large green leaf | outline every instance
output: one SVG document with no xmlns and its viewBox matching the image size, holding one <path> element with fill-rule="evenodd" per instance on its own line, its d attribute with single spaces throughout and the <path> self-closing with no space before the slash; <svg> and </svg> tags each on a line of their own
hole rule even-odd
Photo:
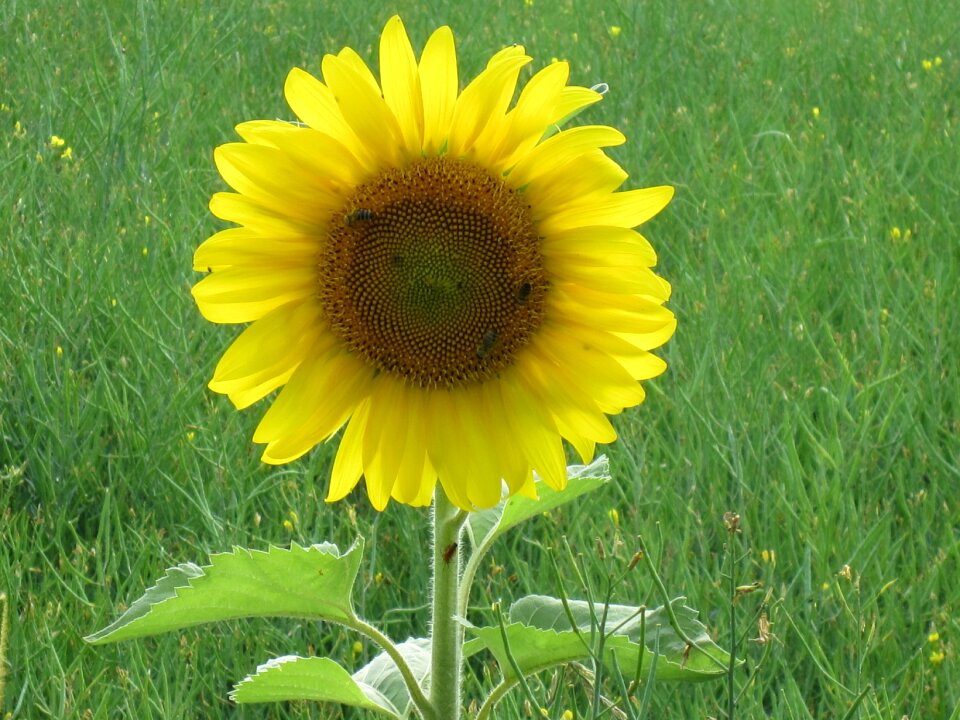
<svg viewBox="0 0 960 720">
<path fill-rule="evenodd" d="M 146 636 L 216 621 L 248 617 L 293 617 L 341 622 L 355 618 L 351 597 L 363 551 L 363 539 L 359 539 L 342 555 L 336 545 L 325 543 L 304 547 L 294 544 L 289 548 L 270 547 L 266 552 L 237 548 L 231 552 L 212 555 L 210 565 L 202 567 L 188 563 L 169 569 L 165 577 L 147 591 L 113 624 L 85 638 L 89 643 L 98 644 Z"/>
<path fill-rule="evenodd" d="M 487 548 L 497 537 L 526 520 L 540 514 L 554 509 L 600 487 L 610 480 L 609 465 L 606 456 L 600 456 L 589 465 L 571 466 L 567 468 L 568 478 L 567 486 L 561 491 L 554 490 L 542 482 L 537 482 L 536 486 L 539 497 L 535 500 L 519 495 L 515 495 L 491 509 L 470 513 L 466 525 L 466 530 L 473 548 Z"/>
<path fill-rule="evenodd" d="M 391 718 L 403 717 L 385 696 L 374 687 L 357 681 L 343 668 L 329 658 L 284 656 L 260 665 L 255 673 L 237 684 L 230 694 L 231 699 L 238 703 L 274 702 L 294 700 L 302 700 L 334 703 L 366 709 Z"/>
<path fill-rule="evenodd" d="M 256 673 L 242 680 L 229 695 L 237 703 L 272 702 L 295 700 L 329 702 L 363 708 L 394 718 L 408 717 L 414 705 L 397 666 L 386 653 L 382 653 L 351 676 L 340 666 L 330 659 L 289 656 L 274 659 L 258 667 Z M 402 655 L 418 684 L 422 686 L 429 673 L 431 656 L 429 639 L 412 638 L 396 646 L 397 651 Z"/>
<path fill-rule="evenodd" d="M 683 605 L 681 597 L 670 603 L 680 628 L 694 643 L 691 647 L 671 628 L 666 607 L 646 610 L 644 644 L 640 645 L 641 623 L 639 607 L 608 605 L 604 662 L 611 664 L 614 654 L 621 671 L 631 674 L 643 652 L 643 668 L 650 668 L 659 637 L 659 649 L 655 677 L 663 680 L 694 681 L 710 679 L 725 674 L 729 655 L 711 640 L 705 628 L 696 618 L 696 611 Z M 495 655 L 506 679 L 516 679 L 516 672 L 507 654 L 507 647 L 521 673 L 527 675 L 558 664 L 588 659 L 591 627 L 590 605 L 584 601 L 568 601 L 573 626 L 560 599 L 542 596 L 528 596 L 518 601 L 511 607 L 506 627 L 507 641 L 505 646 L 500 626 L 471 628 L 477 638 L 468 642 L 463 654 L 470 655 L 485 647 Z M 596 615 L 602 615 L 603 606 L 595 606 Z"/>
</svg>

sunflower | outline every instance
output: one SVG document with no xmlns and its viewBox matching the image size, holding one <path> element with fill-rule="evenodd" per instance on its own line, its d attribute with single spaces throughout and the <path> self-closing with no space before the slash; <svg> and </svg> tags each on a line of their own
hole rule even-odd
<svg viewBox="0 0 960 720">
<path fill-rule="evenodd" d="M 567 85 L 569 65 L 556 61 L 533 74 L 513 101 L 521 70 L 532 61 L 518 45 L 501 50 L 460 93 L 453 33 L 445 26 L 431 34 L 418 61 L 400 18 L 392 17 L 380 35 L 380 79 L 349 47 L 322 60 L 323 83 L 299 68 L 288 74 L 284 95 L 300 122 L 252 121 L 236 127 L 242 141 L 215 149 L 217 170 L 236 193 L 214 193 L 209 205 L 214 216 L 238 225 L 212 235 L 194 253 L 195 269 L 209 272 L 192 290 L 203 316 L 216 323 L 250 323 L 225 352 L 209 386 L 243 409 L 281 387 L 252 437 L 266 446 L 261 459 L 274 465 L 292 461 L 343 429 L 326 501 L 343 499 L 363 477 L 372 505 L 382 510 L 391 499 L 411 505 L 429 505 L 437 480 L 453 504 L 468 510 L 495 506 L 505 494 L 534 493 L 534 473 L 555 489 L 566 484 L 564 438 L 588 462 L 598 444 L 617 438 L 608 416 L 644 401 L 640 381 L 661 374 L 666 364 L 650 352 L 673 334 L 676 319 L 665 306 L 670 286 L 650 270 L 657 258 L 648 241 L 633 229 L 659 212 L 673 196 L 670 186 L 618 191 L 628 175 L 602 149 L 625 142 L 621 132 L 606 126 L 559 127 L 565 120 L 602 97 L 591 89 Z"/>
</svg>

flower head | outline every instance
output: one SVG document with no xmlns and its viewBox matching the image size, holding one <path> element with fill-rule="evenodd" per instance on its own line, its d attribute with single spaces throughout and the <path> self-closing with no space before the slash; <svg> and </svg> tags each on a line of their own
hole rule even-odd
<svg viewBox="0 0 960 720">
<path fill-rule="evenodd" d="M 214 234 L 195 251 L 194 268 L 211 273 L 192 289 L 202 314 L 215 323 L 252 323 L 225 352 L 209 386 L 243 408 L 282 387 L 254 433 L 267 463 L 288 463 L 344 428 L 326 500 L 343 499 L 364 476 L 371 503 L 381 510 L 391 498 L 406 504 L 429 505 L 437 480 L 454 503 L 465 509 L 490 507 L 514 492 L 534 493 L 533 472 L 556 489 L 566 483 L 564 437 L 588 461 L 596 445 L 616 438 L 607 416 L 643 402 L 640 381 L 662 373 L 666 364 L 649 352 L 672 336 L 676 320 L 664 306 L 670 286 L 651 271 L 655 251 L 634 228 L 662 210 L 673 194 L 669 186 L 616 192 L 628 175 L 601 150 L 625 141 L 615 128 L 587 126 L 557 131 L 562 121 L 601 98 L 593 90 L 567 85 L 568 64 L 556 62 L 534 73 L 511 108 L 519 74 L 531 60 L 518 45 L 504 49 L 460 92 L 453 35 L 447 26 L 432 33 L 418 61 L 399 17 L 393 17 L 381 33 L 379 80 L 351 48 L 322 59 L 323 82 L 296 68 L 288 76 L 284 94 L 301 122 L 254 121 L 236 128 L 245 142 L 223 145 L 214 153 L 218 169 L 235 193 L 216 193 L 209 204 L 215 216 L 239 225 Z"/>
</svg>

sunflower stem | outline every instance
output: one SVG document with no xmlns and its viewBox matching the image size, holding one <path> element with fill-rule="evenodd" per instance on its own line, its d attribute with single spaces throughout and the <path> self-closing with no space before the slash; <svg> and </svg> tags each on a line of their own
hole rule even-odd
<svg viewBox="0 0 960 720">
<path fill-rule="evenodd" d="M 435 493 L 433 511 L 433 585 L 431 639 L 432 660 L 431 665 L 430 701 L 437 720 L 457 720 L 461 717 L 460 704 L 462 654 L 462 631 L 456 617 L 460 575 L 460 533 L 467 514 L 453 505 L 438 483 Z"/>
</svg>

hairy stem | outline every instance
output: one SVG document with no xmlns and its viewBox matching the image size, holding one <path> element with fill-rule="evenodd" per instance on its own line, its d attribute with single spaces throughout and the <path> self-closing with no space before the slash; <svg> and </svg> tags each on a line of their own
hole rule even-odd
<svg viewBox="0 0 960 720">
<path fill-rule="evenodd" d="M 460 574 L 460 532 L 467 515 L 453 505 L 438 484 L 435 494 L 433 513 L 433 587 L 431 637 L 432 647 L 430 703 L 438 720 L 458 720 L 461 716 L 460 707 L 462 652 L 462 631 L 456 619 Z"/>
</svg>

